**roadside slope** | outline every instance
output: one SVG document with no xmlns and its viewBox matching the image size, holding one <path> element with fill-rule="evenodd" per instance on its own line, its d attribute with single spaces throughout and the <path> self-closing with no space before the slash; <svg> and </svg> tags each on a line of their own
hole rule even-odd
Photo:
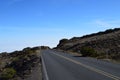
<svg viewBox="0 0 120 80">
<path fill-rule="evenodd" d="M 25 48 L 21 51 L 15 51 L 11 53 L 1 53 L 0 56 L 0 80 L 35 80 L 33 79 L 38 80 L 42 80 L 41 63 L 41 56 L 40 51 L 41 47 L 34 47 L 32 48 L 29 47 Z"/>
<path fill-rule="evenodd" d="M 69 39 L 64 39 L 60 40 L 59 44 L 57 45 L 56 49 L 59 49 L 67 51 L 71 51 L 79 53 L 81 53 L 81 49 L 84 47 L 91 48 L 95 50 L 100 56 L 103 55 L 104 55 L 104 58 L 107 53 L 109 58 L 117 60 L 120 59 L 120 28 L 116 28 L 114 29 L 110 29 L 103 32 L 94 33 L 89 35 L 87 35 L 80 37 L 74 37 L 68 40 Z"/>
</svg>

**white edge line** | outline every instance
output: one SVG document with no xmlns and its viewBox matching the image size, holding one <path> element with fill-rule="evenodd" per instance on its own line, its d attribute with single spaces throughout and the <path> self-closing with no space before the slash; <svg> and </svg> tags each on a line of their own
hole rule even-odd
<svg viewBox="0 0 120 80">
<path fill-rule="evenodd" d="M 43 74 L 45 77 L 45 79 L 44 78 L 43 76 L 43 80 L 47 80 L 49 80 L 46 68 L 43 57 L 42 56 L 41 54 L 42 65 L 43 69 Z"/>
</svg>

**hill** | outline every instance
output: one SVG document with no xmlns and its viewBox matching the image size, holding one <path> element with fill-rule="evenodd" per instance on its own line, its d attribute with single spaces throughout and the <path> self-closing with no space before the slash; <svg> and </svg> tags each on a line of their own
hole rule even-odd
<svg viewBox="0 0 120 80">
<path fill-rule="evenodd" d="M 60 40 L 59 44 L 57 45 L 56 49 L 58 49 L 66 51 L 70 51 L 79 53 L 85 56 L 89 56 L 101 58 L 105 58 L 105 57 L 116 60 L 120 60 L 120 28 L 114 28 L 116 29 L 111 29 L 101 32 L 95 33 L 88 35 L 87 35 L 80 37 L 74 37 L 70 39 L 64 39 Z"/>
</svg>

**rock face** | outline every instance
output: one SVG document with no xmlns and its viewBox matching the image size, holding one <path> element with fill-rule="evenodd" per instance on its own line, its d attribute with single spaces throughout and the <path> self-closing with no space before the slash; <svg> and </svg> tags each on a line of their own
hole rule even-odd
<svg viewBox="0 0 120 80">
<path fill-rule="evenodd" d="M 103 32 L 96 33 L 88 35 L 86 35 L 82 37 L 73 37 L 73 38 L 69 40 L 67 39 L 63 39 L 59 41 L 61 42 L 57 45 L 56 49 L 59 49 L 67 51 L 71 51 L 80 53 L 81 48 L 84 47 L 90 47 L 94 49 L 97 53 L 101 54 L 106 53 L 111 56 L 109 57 L 116 59 L 120 59 L 120 28 L 116 28 L 114 29 L 110 29 Z"/>
</svg>

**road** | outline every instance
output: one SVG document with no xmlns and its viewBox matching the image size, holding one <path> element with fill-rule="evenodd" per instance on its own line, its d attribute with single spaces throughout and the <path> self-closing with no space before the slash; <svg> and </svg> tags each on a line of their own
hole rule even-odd
<svg viewBox="0 0 120 80">
<path fill-rule="evenodd" d="M 78 57 L 71 54 L 68 54 L 61 52 L 53 50 L 45 50 L 43 51 L 42 52 L 42 58 L 44 70 L 44 78 L 45 76 L 44 80 L 120 80 L 120 64 L 117 64 L 105 61 L 95 59 L 91 58 L 82 57 Z"/>
</svg>

